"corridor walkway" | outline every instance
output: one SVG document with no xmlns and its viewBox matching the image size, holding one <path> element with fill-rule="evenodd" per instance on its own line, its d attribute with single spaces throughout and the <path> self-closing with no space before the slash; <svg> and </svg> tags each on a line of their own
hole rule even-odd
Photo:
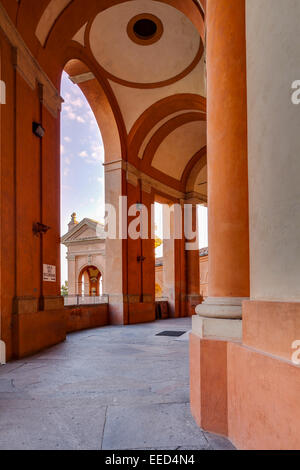
<svg viewBox="0 0 300 470">
<path fill-rule="evenodd" d="M 123 327 L 108 327 L 69 335 L 66 342 L 35 356 L 0 367 L 0 449 L 62 449 L 66 450 L 93 449 L 184 449 L 229 449 L 234 448 L 226 439 L 203 432 L 196 426 L 190 414 L 189 397 L 188 334 L 179 338 L 155 336 L 164 330 L 177 330 L 188 331 L 191 327 L 190 319 L 163 320 L 152 324 Z"/>
</svg>

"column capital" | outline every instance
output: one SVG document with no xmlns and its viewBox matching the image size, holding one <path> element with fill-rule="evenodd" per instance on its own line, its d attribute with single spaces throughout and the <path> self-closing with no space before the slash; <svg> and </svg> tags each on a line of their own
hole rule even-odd
<svg viewBox="0 0 300 470">
<path fill-rule="evenodd" d="M 120 159 L 109 162 L 103 163 L 104 168 L 106 173 L 118 170 L 126 170 L 126 163 L 124 160 Z"/>
<path fill-rule="evenodd" d="M 185 198 L 185 203 L 194 204 L 194 205 L 203 204 L 207 204 L 207 197 L 204 196 L 197 192 L 189 192 L 191 193 L 186 193 Z"/>
</svg>

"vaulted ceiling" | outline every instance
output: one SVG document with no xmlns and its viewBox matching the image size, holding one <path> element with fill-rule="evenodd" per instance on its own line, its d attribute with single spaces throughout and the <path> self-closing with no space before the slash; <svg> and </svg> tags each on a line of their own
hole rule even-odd
<svg viewBox="0 0 300 470">
<path fill-rule="evenodd" d="M 103 137 L 108 160 L 123 158 L 125 153 L 128 161 L 147 174 L 181 191 L 198 192 L 205 200 L 207 193 L 206 178 L 206 98 L 204 39 L 205 41 L 204 18 L 205 2 L 196 0 L 42 0 L 24 0 L 17 6 L 6 0 L 4 5 L 16 23 L 23 37 L 53 81 L 58 85 L 62 68 L 66 69 L 74 83 L 78 84 L 86 95 L 97 118 Z"/>
</svg>

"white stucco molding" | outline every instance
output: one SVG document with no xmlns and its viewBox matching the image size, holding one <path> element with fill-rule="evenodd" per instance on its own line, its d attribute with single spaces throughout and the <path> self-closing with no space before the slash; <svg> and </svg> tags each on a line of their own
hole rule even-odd
<svg viewBox="0 0 300 470">
<path fill-rule="evenodd" d="M 95 75 L 91 72 L 88 72 L 74 76 L 71 76 L 69 77 L 72 82 L 77 85 L 84 83 L 91 80 L 95 79 Z"/>
</svg>

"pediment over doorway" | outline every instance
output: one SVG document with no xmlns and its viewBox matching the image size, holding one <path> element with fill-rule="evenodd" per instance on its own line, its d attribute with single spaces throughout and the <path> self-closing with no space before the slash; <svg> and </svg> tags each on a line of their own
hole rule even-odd
<svg viewBox="0 0 300 470">
<path fill-rule="evenodd" d="M 74 243 L 89 241 L 101 241 L 101 240 L 105 241 L 104 225 L 98 222 L 91 219 L 84 219 L 78 224 L 70 231 L 61 238 L 61 242 L 66 245 Z"/>
</svg>

